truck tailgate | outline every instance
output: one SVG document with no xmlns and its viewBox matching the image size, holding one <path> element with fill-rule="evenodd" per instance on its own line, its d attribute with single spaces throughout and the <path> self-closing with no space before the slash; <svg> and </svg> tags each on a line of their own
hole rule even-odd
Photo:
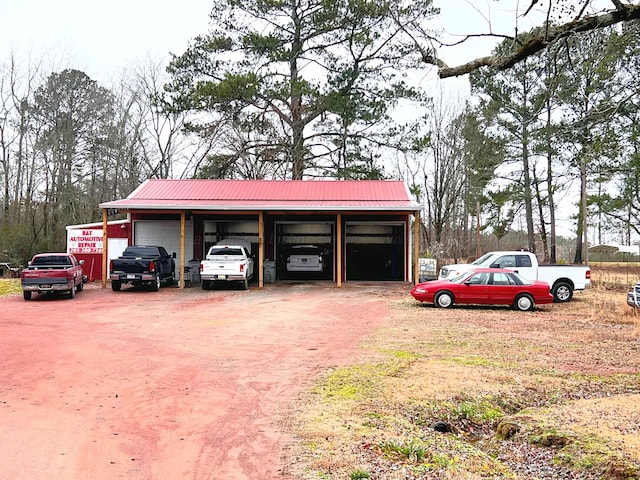
<svg viewBox="0 0 640 480">
<path fill-rule="evenodd" d="M 206 275 L 227 274 L 241 274 L 241 265 L 246 264 L 245 260 L 218 258 L 215 260 L 205 260 L 201 262 L 201 273 Z"/>
<path fill-rule="evenodd" d="M 127 273 L 138 274 L 146 272 L 149 270 L 149 264 L 150 260 L 140 259 L 113 259 L 112 262 L 112 272 L 119 273 Z"/>
<path fill-rule="evenodd" d="M 61 268 L 47 269 L 25 269 L 22 273 L 21 281 L 23 285 L 56 284 L 65 284 L 68 282 L 67 267 L 59 267 Z"/>
</svg>

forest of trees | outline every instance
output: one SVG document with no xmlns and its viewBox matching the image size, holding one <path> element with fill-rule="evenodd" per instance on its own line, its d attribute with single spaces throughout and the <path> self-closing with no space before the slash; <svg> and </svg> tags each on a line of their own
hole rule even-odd
<svg viewBox="0 0 640 480">
<path fill-rule="evenodd" d="M 508 66 L 485 59 L 454 70 L 435 60 L 434 34 L 429 25 L 439 14 L 429 1 L 408 5 L 395 1 L 336 1 L 212 0 L 211 30 L 194 39 L 187 50 L 164 65 L 150 61 L 128 72 L 118 84 L 105 86 L 69 66 L 52 72 L 32 60 L 23 63 L 15 56 L 0 61 L 0 249 L 18 263 L 37 251 L 65 249 L 65 225 L 100 221 L 99 203 L 128 196 L 146 178 L 343 179 L 402 179 L 423 206 L 423 253 L 448 258 L 476 255 L 479 236 L 487 246 L 526 247 L 551 261 L 586 261 L 586 243 L 631 242 L 640 232 L 640 159 L 638 134 L 640 110 L 640 39 L 637 6 L 614 2 L 614 13 L 621 7 L 637 9 L 615 21 L 552 38 L 543 48 L 522 49 L 563 28 L 550 18 L 542 27 L 500 41 L 491 58 L 513 60 Z M 461 101 L 437 87 L 436 68 L 442 77 L 468 73 L 472 96 Z M 572 248 L 558 252 L 557 246 L 568 242 L 556 234 L 558 217 L 572 211 Z"/>
</svg>

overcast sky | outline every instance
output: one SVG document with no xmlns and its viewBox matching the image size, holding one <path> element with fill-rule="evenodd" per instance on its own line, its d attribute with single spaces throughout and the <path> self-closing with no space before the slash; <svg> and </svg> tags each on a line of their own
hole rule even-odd
<svg viewBox="0 0 640 480">
<path fill-rule="evenodd" d="M 0 46 L 1 62 L 6 61 L 10 52 L 16 52 L 21 59 L 29 55 L 37 59 L 44 55 L 53 67 L 72 67 L 83 71 L 96 80 L 107 83 L 129 65 L 148 56 L 155 59 L 162 59 L 171 52 L 180 54 L 184 51 L 190 39 L 207 31 L 211 0 L 182 0 L 178 1 L 156 0 L 113 0 L 96 2 L 89 0 L 0 0 Z"/>
<path fill-rule="evenodd" d="M 114 0 L 99 2 L 88 0 L 0 0 L 0 62 L 4 63 L 12 51 L 20 57 L 45 58 L 51 71 L 70 67 L 79 69 L 104 84 L 108 84 L 127 67 L 149 56 L 158 60 L 166 58 L 169 52 L 179 54 L 184 52 L 190 39 L 208 31 L 211 0 Z M 452 33 L 486 32 L 490 27 L 503 33 L 513 33 L 513 9 L 518 0 L 433 0 L 442 10 L 442 17 L 446 30 Z M 462 46 L 442 52 L 445 60 L 452 65 L 489 53 L 496 40 L 475 40 Z"/>
<path fill-rule="evenodd" d="M 167 61 L 169 52 L 183 54 L 191 38 L 208 31 L 211 0 L 114 0 L 99 2 L 88 0 L 0 0 L 0 66 L 8 61 L 13 51 L 16 55 L 19 67 L 23 66 L 25 58 L 30 57 L 35 61 L 44 60 L 43 71 L 60 71 L 65 68 L 74 68 L 82 71 L 108 88 L 122 77 L 122 73 L 130 67 L 142 64 L 147 56 L 156 61 Z M 434 4 L 442 9 L 441 21 L 446 31 L 452 34 L 487 33 L 514 34 L 517 5 L 521 10 L 530 4 L 529 0 L 434 0 Z M 441 51 L 441 56 L 451 66 L 466 62 L 480 56 L 489 55 L 497 41 L 475 39 L 458 47 Z M 468 89 L 466 77 L 441 81 L 439 87 L 464 97 Z M 519 18 L 519 31 L 529 30 L 533 24 L 527 19 Z"/>
</svg>

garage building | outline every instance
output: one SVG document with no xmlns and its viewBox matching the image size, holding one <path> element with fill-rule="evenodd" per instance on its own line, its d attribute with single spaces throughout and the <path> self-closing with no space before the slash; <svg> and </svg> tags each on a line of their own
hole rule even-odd
<svg viewBox="0 0 640 480">
<path fill-rule="evenodd" d="M 267 271 L 267 281 L 286 280 L 326 280 L 341 285 L 343 281 L 413 281 L 417 280 L 418 232 L 420 205 L 412 199 L 406 184 L 400 181 L 337 181 L 219 180 L 197 179 L 185 180 L 151 179 L 146 181 L 125 199 L 102 203 L 104 231 L 108 232 L 108 219 L 111 212 L 127 213 L 131 223 L 131 244 L 163 245 L 169 252 L 176 252 L 176 262 L 179 269 L 203 258 L 210 246 L 226 238 L 242 238 L 251 243 L 258 270 L 256 277 L 261 288 Z M 286 262 L 291 253 L 311 246 L 322 254 L 323 263 L 322 270 L 306 271 L 291 271 Z M 102 283 L 106 286 L 108 250 L 102 252 Z"/>
</svg>

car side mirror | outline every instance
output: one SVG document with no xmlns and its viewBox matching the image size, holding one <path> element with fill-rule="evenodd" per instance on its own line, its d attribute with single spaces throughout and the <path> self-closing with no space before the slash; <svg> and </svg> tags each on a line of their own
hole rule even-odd
<svg viewBox="0 0 640 480">
<path fill-rule="evenodd" d="M 177 258 L 176 253 L 177 252 L 173 252 L 172 254 L 172 258 L 174 259 Z"/>
<path fill-rule="evenodd" d="M 499 263 L 496 262 L 496 263 L 491 264 L 490 267 L 493 268 L 501 268 Z"/>
<path fill-rule="evenodd" d="M 79 260 L 79 262 L 77 262 L 81 265 L 84 265 L 85 261 L 86 260 Z"/>
</svg>

